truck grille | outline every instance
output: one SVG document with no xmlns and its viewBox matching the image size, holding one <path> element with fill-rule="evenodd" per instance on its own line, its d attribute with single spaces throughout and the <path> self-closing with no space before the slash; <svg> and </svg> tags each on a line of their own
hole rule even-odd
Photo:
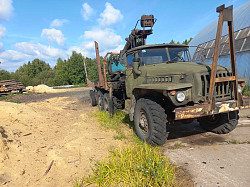
<svg viewBox="0 0 250 187">
<path fill-rule="evenodd" d="M 159 83 L 172 82 L 172 77 L 170 76 L 147 76 L 147 83 Z"/>
<path fill-rule="evenodd" d="M 220 101 L 232 99 L 232 96 L 233 86 L 232 82 L 226 81 L 227 82 L 223 82 L 215 83 L 215 95 L 216 101 Z M 208 97 L 210 81 L 210 75 L 208 74 L 204 74 L 206 75 L 201 75 L 202 89 L 202 96 L 206 98 L 207 99 Z M 216 74 L 216 78 L 221 77 L 225 77 L 233 75 L 231 74 L 233 73 L 221 72 L 223 73 L 218 73 Z"/>
</svg>

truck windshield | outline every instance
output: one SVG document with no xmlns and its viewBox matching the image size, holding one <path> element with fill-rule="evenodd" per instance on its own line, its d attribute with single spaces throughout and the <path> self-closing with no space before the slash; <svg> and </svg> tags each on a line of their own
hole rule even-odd
<svg viewBox="0 0 250 187">
<path fill-rule="evenodd" d="M 146 65 L 158 63 L 173 61 L 189 61 L 188 48 L 186 47 L 180 47 L 170 48 L 162 47 L 158 47 L 156 48 L 149 48 L 141 50 L 138 54 L 139 54 L 139 58 L 140 58 L 144 65 Z M 169 53 L 169 58 L 168 55 L 168 51 Z"/>
<path fill-rule="evenodd" d="M 170 59 L 172 61 L 190 61 L 189 58 L 188 52 L 188 48 L 180 47 L 182 48 L 168 48 Z"/>
</svg>

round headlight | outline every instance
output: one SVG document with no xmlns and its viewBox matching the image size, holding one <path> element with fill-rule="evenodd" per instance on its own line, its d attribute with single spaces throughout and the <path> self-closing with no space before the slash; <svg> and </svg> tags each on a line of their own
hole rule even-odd
<svg viewBox="0 0 250 187">
<path fill-rule="evenodd" d="M 183 102 L 185 99 L 185 94 L 182 92 L 178 92 L 176 96 L 177 101 L 179 102 Z"/>
<path fill-rule="evenodd" d="M 242 88 L 239 84 L 238 86 L 238 92 L 241 93 L 242 92 Z"/>
</svg>

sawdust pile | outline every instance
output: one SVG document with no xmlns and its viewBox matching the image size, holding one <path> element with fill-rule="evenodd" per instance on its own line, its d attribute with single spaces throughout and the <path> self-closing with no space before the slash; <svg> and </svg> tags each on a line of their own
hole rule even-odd
<svg viewBox="0 0 250 187">
<path fill-rule="evenodd" d="M 26 87 L 27 90 L 38 93 L 50 92 L 50 91 L 54 89 L 49 87 L 46 85 L 42 84 L 40 85 L 32 87 L 34 86 L 30 86 Z"/>
</svg>

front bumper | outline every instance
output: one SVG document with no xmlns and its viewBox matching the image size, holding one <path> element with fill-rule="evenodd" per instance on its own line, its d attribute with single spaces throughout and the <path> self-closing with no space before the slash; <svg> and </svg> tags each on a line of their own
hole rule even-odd
<svg viewBox="0 0 250 187">
<path fill-rule="evenodd" d="M 220 102 L 215 103 L 215 108 L 214 110 L 210 110 L 210 105 L 206 103 L 207 104 L 198 104 L 193 106 L 181 107 L 177 108 L 174 110 L 175 114 L 175 120 L 188 119 L 193 118 L 197 118 L 212 115 L 216 114 L 229 112 L 231 111 L 235 111 L 241 109 L 245 109 L 250 108 L 250 98 L 243 98 L 243 103 L 241 106 L 237 106 L 237 101 L 233 100 L 226 101 Z"/>
</svg>

